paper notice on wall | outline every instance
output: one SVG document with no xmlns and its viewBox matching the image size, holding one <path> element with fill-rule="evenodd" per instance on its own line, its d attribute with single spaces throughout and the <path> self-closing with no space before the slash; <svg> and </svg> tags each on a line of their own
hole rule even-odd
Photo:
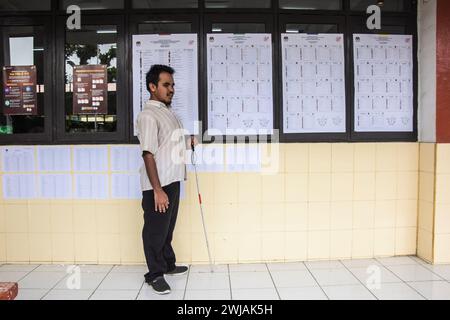
<svg viewBox="0 0 450 320">
<path fill-rule="evenodd" d="M 146 84 L 146 74 L 154 64 L 161 64 L 171 66 L 175 71 L 174 77 L 175 87 L 175 93 L 171 107 L 178 118 L 182 123 L 184 128 L 191 134 L 197 134 L 196 123 L 198 120 L 198 64 L 197 41 L 197 34 L 169 34 L 165 35 L 151 34 L 146 35 L 133 35 L 133 123 L 136 124 L 137 117 L 150 97 Z M 134 134 L 136 137 L 137 133 L 135 126 Z"/>
<path fill-rule="evenodd" d="M 38 184 L 39 188 L 38 197 L 45 199 L 72 199 L 72 176 L 69 174 L 39 174 L 38 177 Z"/>
<path fill-rule="evenodd" d="M 9 57 L 11 66 L 27 66 L 34 65 L 34 37 L 9 37 Z"/>
<path fill-rule="evenodd" d="M 138 144 L 133 146 L 111 146 L 111 170 L 114 172 L 139 172 L 140 167 L 143 165 L 142 153 Z"/>
<path fill-rule="evenodd" d="M 34 199 L 36 196 L 36 180 L 34 174 L 4 174 L 3 177 L 3 199 Z"/>
<path fill-rule="evenodd" d="M 97 199 L 109 199 L 109 192 L 108 175 L 104 174 L 75 174 L 75 192 L 74 199 L 90 199 L 92 200 Z"/>
<path fill-rule="evenodd" d="M 271 34 L 207 34 L 208 119 L 208 130 L 210 135 L 260 135 L 273 133 L 273 96 L 272 73 L 272 41 Z"/>
<path fill-rule="evenodd" d="M 387 35 L 353 34 L 354 54 L 355 120 L 355 132 L 413 132 L 414 107 L 413 72 L 413 35 Z"/>
<path fill-rule="evenodd" d="M 108 171 L 108 150 L 106 146 L 104 147 L 74 147 L 74 171 L 79 172 L 91 172 Z"/>
<path fill-rule="evenodd" d="M 71 171 L 71 152 L 70 147 L 64 147 L 42 146 L 37 146 L 38 160 L 38 165 L 39 171 Z"/>
<path fill-rule="evenodd" d="M 36 66 L 33 65 L 29 66 L 3 66 L 3 75 L 2 79 L 3 83 L 3 107 L 2 105 L 4 115 L 38 115 L 36 86 L 37 76 Z"/>
<path fill-rule="evenodd" d="M 73 69 L 73 100 L 72 102 L 74 115 L 89 114 L 108 114 L 108 88 L 107 65 L 76 65 Z"/>
<path fill-rule="evenodd" d="M 338 133 L 346 131 L 345 67 L 344 46 L 344 34 L 295 34 L 283 33 L 282 38 L 283 110 L 283 125 L 284 133 L 329 133 L 334 132 Z"/>
<path fill-rule="evenodd" d="M 117 199 L 138 199 L 142 198 L 142 193 L 140 185 L 140 174 L 112 174 L 112 198 Z"/>
<path fill-rule="evenodd" d="M 1 149 L 2 157 L 2 168 L 3 172 L 34 172 L 36 167 L 35 164 L 35 147 L 17 147 L 4 147 Z"/>
</svg>

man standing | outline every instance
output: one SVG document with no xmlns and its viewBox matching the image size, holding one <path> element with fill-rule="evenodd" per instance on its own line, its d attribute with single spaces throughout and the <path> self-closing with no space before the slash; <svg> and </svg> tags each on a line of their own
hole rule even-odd
<svg viewBox="0 0 450 320">
<path fill-rule="evenodd" d="M 137 130 L 144 163 L 140 170 L 140 177 L 143 194 L 142 206 L 144 211 L 144 225 L 142 233 L 145 256 L 149 272 L 145 276 L 145 281 L 159 294 L 165 294 L 170 293 L 170 288 L 163 275 L 181 275 L 187 273 L 188 267 L 175 265 L 176 258 L 171 243 L 178 212 L 180 193 L 180 181 L 186 180 L 185 154 L 186 148 L 181 122 L 177 118 L 170 107 L 174 93 L 174 70 L 170 67 L 162 65 L 153 65 L 146 76 L 146 85 L 151 95 L 137 119 Z"/>
</svg>

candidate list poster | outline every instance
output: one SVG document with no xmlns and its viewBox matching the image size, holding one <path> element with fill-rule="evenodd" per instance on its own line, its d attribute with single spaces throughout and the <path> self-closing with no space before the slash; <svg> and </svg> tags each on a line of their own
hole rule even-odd
<svg viewBox="0 0 450 320">
<path fill-rule="evenodd" d="M 150 98 L 150 94 L 146 86 L 146 74 L 154 64 L 161 64 L 171 66 L 175 71 L 174 77 L 175 87 L 175 93 L 171 107 L 189 134 L 197 134 L 198 108 L 198 63 L 197 34 L 166 34 L 162 35 L 154 34 L 148 35 L 133 35 L 133 123 L 136 125 L 137 116 Z M 134 127 L 134 135 L 137 135 L 136 127 Z"/>
<path fill-rule="evenodd" d="M 354 44 L 354 76 L 355 98 L 355 132 L 413 132 L 413 100 L 413 37 L 409 35 L 384 35 L 354 34 L 353 38 Z"/>
<path fill-rule="evenodd" d="M 341 133 L 346 131 L 345 70 L 344 45 L 344 38 L 342 34 L 319 34 L 315 35 L 305 34 L 286 34 L 282 35 L 283 89 L 283 113 L 284 133 Z"/>
<path fill-rule="evenodd" d="M 3 69 L 3 114 L 8 115 L 38 115 L 37 107 L 36 84 L 36 66 L 5 66 Z"/>
<path fill-rule="evenodd" d="M 207 34 L 207 65 L 208 87 L 208 130 L 211 135 L 221 134 L 226 135 L 246 135 L 273 134 L 273 96 L 272 73 L 272 41 L 271 34 Z"/>
<path fill-rule="evenodd" d="M 107 92 L 108 88 L 107 77 L 107 65 L 79 65 L 74 67 L 73 78 L 73 114 L 107 114 Z"/>
</svg>

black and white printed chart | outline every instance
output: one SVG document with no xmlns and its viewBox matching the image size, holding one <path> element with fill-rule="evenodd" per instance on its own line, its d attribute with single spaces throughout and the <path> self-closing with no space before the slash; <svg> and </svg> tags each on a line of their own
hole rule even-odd
<svg viewBox="0 0 450 320">
<path fill-rule="evenodd" d="M 338 133 L 346 131 L 345 101 L 345 70 L 344 47 L 344 38 L 342 34 L 297 34 L 283 33 L 282 37 L 283 104 L 283 117 L 284 133 Z"/>
<path fill-rule="evenodd" d="M 413 126 L 413 37 L 409 35 L 385 35 L 353 34 L 354 46 L 354 75 L 355 97 L 355 132 L 413 132 Z"/>
<path fill-rule="evenodd" d="M 272 73 L 272 41 L 271 34 L 207 34 L 208 106 L 208 130 L 210 134 L 235 135 L 273 134 L 273 96 Z"/>
</svg>

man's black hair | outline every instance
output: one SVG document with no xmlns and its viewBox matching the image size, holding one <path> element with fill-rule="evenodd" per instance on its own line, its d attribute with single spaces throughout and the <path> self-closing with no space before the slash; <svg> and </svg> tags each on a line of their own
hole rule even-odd
<svg viewBox="0 0 450 320">
<path fill-rule="evenodd" d="M 163 65 L 152 65 L 149 71 L 147 72 L 146 77 L 146 86 L 148 91 L 150 92 L 150 88 L 149 87 L 150 83 L 155 84 L 153 85 L 158 86 L 159 78 L 160 74 L 164 72 L 168 73 L 172 76 L 175 72 L 173 68 L 169 66 Z"/>
</svg>

